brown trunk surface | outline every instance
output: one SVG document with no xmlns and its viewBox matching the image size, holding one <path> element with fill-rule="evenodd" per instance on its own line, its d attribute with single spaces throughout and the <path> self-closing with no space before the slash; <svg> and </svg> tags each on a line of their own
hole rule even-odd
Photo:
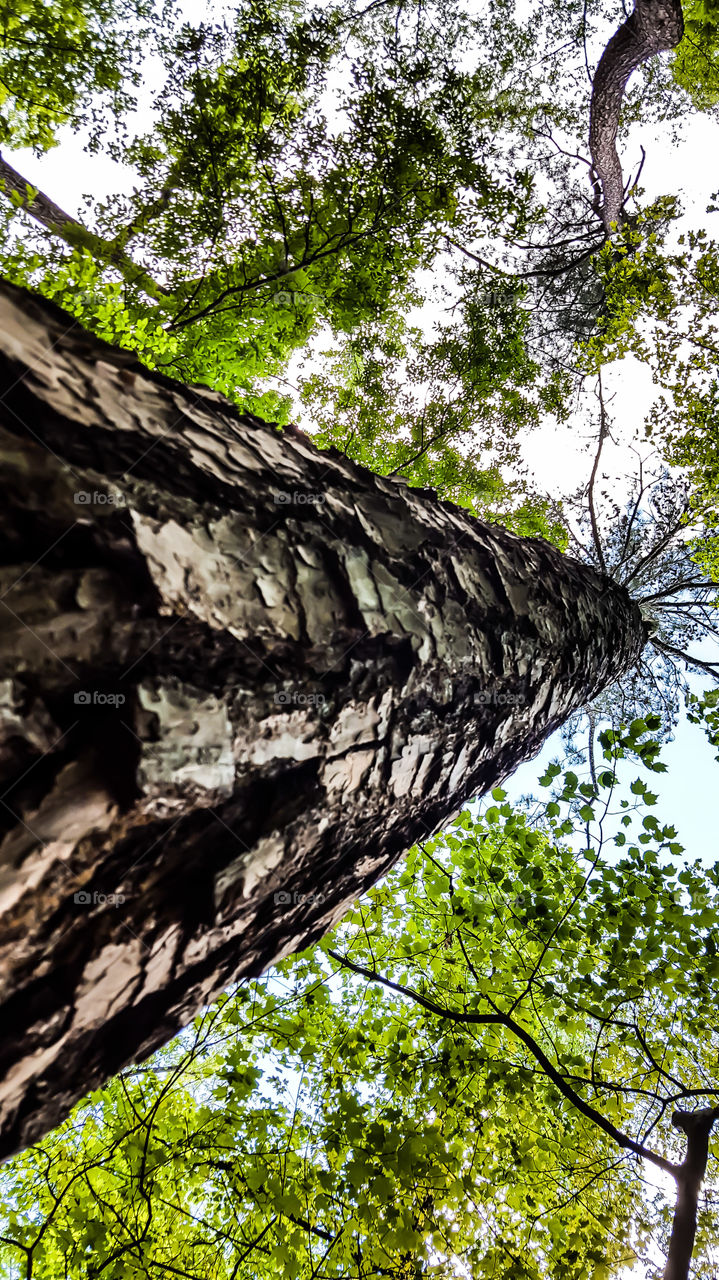
<svg viewBox="0 0 719 1280">
<path fill-rule="evenodd" d="M 8 285 L 0 290 L 0 450 L 3 489 L 0 507 L 0 948 L 0 1153 L 5 1157 L 56 1124 L 83 1092 L 157 1047 L 241 974 L 258 974 L 279 957 L 312 943 L 414 842 L 446 823 L 468 798 L 484 792 L 537 752 L 547 735 L 636 660 L 645 640 L 639 612 L 622 589 L 539 540 L 517 538 L 423 492 L 408 489 L 236 411 L 219 395 L 147 373 L 127 354 L 99 342 L 58 309 Z"/>
<path fill-rule="evenodd" d="M 628 80 L 635 70 L 650 58 L 678 46 L 683 36 L 684 27 L 681 0 L 635 0 L 635 6 L 631 15 L 617 30 L 605 49 L 594 76 L 590 113 L 590 150 L 594 167 L 601 186 L 603 200 L 600 212 L 605 230 L 609 235 L 613 224 L 620 223 L 624 198 L 624 183 L 616 143 L 622 102 Z"/>
<path fill-rule="evenodd" d="M 676 1111 L 672 1118 L 673 1124 L 685 1132 L 687 1139 L 687 1149 L 685 1158 L 676 1175 L 677 1195 L 668 1255 L 663 1280 L 689 1280 L 697 1223 L 698 1198 L 706 1170 L 710 1132 L 719 1115 L 719 1108 L 705 1108 L 694 1112 Z"/>
</svg>

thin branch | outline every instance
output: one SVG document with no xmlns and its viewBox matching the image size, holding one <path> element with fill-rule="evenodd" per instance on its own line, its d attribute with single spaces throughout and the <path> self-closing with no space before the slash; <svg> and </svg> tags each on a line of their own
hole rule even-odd
<svg viewBox="0 0 719 1280">
<path fill-rule="evenodd" d="M 451 1010 L 441 1007 L 412 989 L 400 985 L 334 951 L 327 953 L 341 965 L 362 976 L 402 995 L 408 996 L 427 1010 L 453 1022 L 475 1025 L 500 1025 L 521 1041 L 539 1064 L 560 1093 L 583 1115 L 615 1141 L 617 1145 L 647 1160 L 674 1177 L 678 1175 L 680 1167 L 626 1135 L 580 1096 L 553 1065 L 534 1038 L 508 1015 L 501 1012 L 494 1006 L 496 1012 L 489 1014 L 473 1013 Z"/>
</svg>

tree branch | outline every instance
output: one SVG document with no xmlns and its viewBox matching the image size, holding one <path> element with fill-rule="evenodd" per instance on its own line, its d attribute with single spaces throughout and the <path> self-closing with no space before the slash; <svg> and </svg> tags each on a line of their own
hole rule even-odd
<svg viewBox="0 0 719 1280">
<path fill-rule="evenodd" d="M 604 442 L 608 431 L 600 368 L 599 374 L 598 393 L 600 408 L 600 430 L 598 446 L 587 490 L 588 503 L 593 541 L 600 568 L 603 574 L 607 575 L 607 567 L 597 521 L 594 499 L 594 487 Z"/>
<path fill-rule="evenodd" d="M 687 1143 L 686 1155 L 677 1172 L 678 1191 L 666 1266 L 663 1280 L 688 1280 L 694 1244 L 697 1222 L 698 1195 L 705 1175 L 711 1129 L 719 1117 L 719 1107 L 708 1107 L 695 1112 L 676 1111 L 672 1117 L 672 1124 L 686 1133 Z"/>
<path fill-rule="evenodd" d="M 170 294 L 168 290 L 149 276 L 143 268 L 126 255 L 119 245 L 92 232 L 77 219 L 67 213 L 44 193 L 40 191 L 0 155 L 0 190 L 9 200 L 13 194 L 21 199 L 20 207 L 37 222 L 62 239 L 72 248 L 84 247 L 100 261 L 117 268 L 129 283 L 139 286 L 152 298 Z"/>
<path fill-rule="evenodd" d="M 376 972 L 354 962 L 330 949 L 327 953 L 341 965 L 356 973 L 410 998 L 428 1011 L 455 1022 L 475 1025 L 482 1024 L 501 1025 L 524 1044 L 558 1090 L 578 1111 L 609 1136 L 620 1147 L 642 1157 L 676 1178 L 679 1167 L 622 1132 L 580 1096 L 553 1065 L 534 1038 L 508 1015 L 497 1011 L 491 1014 L 446 1009 L 411 989 L 395 983 Z"/>
</svg>

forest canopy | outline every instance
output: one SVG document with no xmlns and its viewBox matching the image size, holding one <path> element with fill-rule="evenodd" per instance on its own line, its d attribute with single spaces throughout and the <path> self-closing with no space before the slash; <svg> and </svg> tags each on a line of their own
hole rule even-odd
<svg viewBox="0 0 719 1280">
<path fill-rule="evenodd" d="M 381 475 L 568 553 L 627 590 L 639 610 L 649 643 L 635 667 L 571 718 L 530 798 L 501 787 L 468 803 L 444 832 L 430 833 L 318 943 L 233 987 L 166 1046 L 82 1099 L 64 1124 L 1 1169 L 0 1276 L 38 1280 L 341 1278 L 514 1277 L 518 1280 L 682 1279 L 717 1265 L 716 1161 L 710 1133 L 719 1113 L 716 1030 L 719 969 L 719 864 L 682 847 L 680 812 L 666 824 L 655 815 L 665 746 L 688 716 L 717 747 L 719 451 L 719 205 L 686 212 L 669 163 L 663 190 L 656 176 L 701 119 L 719 136 L 719 2 L 638 0 L 631 11 L 606 0 L 462 3 L 458 0 L 242 0 L 202 15 L 171 0 L 31 1 L 3 8 L 0 24 L 0 271 L 10 283 L 30 288 L 158 374 L 223 393 L 241 411 Z M 571 434 L 586 443 L 583 479 L 552 489 L 532 471 L 533 440 L 558 454 Z M 80 186 L 45 190 L 24 175 L 75 137 L 87 153 Z M 692 1167 L 698 1213 L 691 1241 L 673 1201 Z M 620 387 L 640 366 L 652 384 L 645 411 L 635 413 Z M 91 189 L 102 160 L 118 177 L 116 190 Z M 274 892 L 278 913 L 292 895 Z"/>
</svg>

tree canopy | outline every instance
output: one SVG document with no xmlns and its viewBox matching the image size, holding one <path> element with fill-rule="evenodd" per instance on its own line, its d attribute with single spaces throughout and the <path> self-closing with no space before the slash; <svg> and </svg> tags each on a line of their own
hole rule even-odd
<svg viewBox="0 0 719 1280">
<path fill-rule="evenodd" d="M 682 1160 L 683 1139 L 671 1122 L 674 1109 L 718 1103 L 713 987 L 719 974 L 719 865 L 686 864 L 675 828 L 657 820 L 650 775 L 661 768 L 652 719 L 603 736 L 596 784 L 554 764 L 539 781 L 552 798 L 514 807 L 500 788 L 480 810 L 465 810 L 447 832 L 414 848 L 404 864 L 356 906 L 321 946 L 284 962 L 266 979 L 243 983 L 150 1060 L 84 1100 L 64 1125 L 5 1169 L 4 1275 L 20 1263 L 35 1277 L 74 1276 L 427 1276 L 607 1277 L 636 1260 L 652 1259 L 647 1245 L 666 1236 L 669 1212 L 663 1196 L 642 1194 L 646 1164 L 670 1173 Z M 715 1237 L 709 1205 L 701 1212 L 695 1259 L 710 1265 Z"/>
<path fill-rule="evenodd" d="M 31 1 L 2 9 L 0 49 L 0 269 L 159 372 L 210 387 L 288 431 L 297 417 L 317 445 L 577 555 L 631 590 L 653 639 L 636 670 L 567 726 L 567 758 L 540 779 L 552 798 L 513 805 L 502 788 L 421 844 L 315 948 L 230 991 L 165 1048 L 82 1101 L 65 1124 L 0 1172 L 6 1208 L 0 1224 L 0 1276 L 96 1278 L 444 1277 L 603 1280 L 638 1262 L 650 1280 L 670 1246 L 673 1180 L 683 1189 L 694 1140 L 683 1116 L 718 1106 L 716 991 L 719 978 L 719 864 L 686 859 L 674 825 L 660 823 L 648 779 L 688 697 L 689 715 L 719 742 L 717 693 L 690 687 L 691 676 L 716 676 L 719 491 L 719 253 L 712 202 L 701 227 L 684 218 L 680 190 L 645 199 L 638 140 L 651 125 L 677 131 L 699 112 L 716 122 L 719 99 L 719 2 L 639 0 L 623 13 L 605 1 L 465 4 L 458 0 L 243 0 L 197 20 L 165 0 Z M 70 129 L 132 179 L 68 214 L 59 195 L 24 178 L 20 150 L 61 148 Z M 529 434 L 552 426 L 588 435 L 586 480 L 578 493 L 544 493 L 522 457 Z M 633 358 L 649 370 L 656 393 L 645 419 L 628 425 L 610 408 L 607 374 Z M 717 1265 L 712 1190 L 700 1201 L 693 1266 Z M 610 476 L 606 453 L 619 444 L 637 460 L 631 478 Z"/>
</svg>

